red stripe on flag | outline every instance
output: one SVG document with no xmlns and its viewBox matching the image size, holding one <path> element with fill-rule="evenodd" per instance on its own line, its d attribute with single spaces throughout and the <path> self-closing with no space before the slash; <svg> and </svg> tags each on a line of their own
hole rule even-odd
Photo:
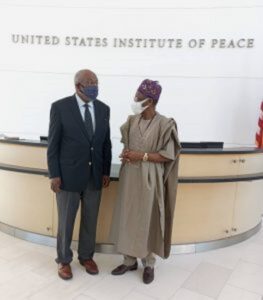
<svg viewBox="0 0 263 300">
<path fill-rule="evenodd" d="M 258 122 L 258 126 L 261 128 L 263 128 L 263 120 L 261 119 L 259 119 Z"/>
<path fill-rule="evenodd" d="M 257 147 L 261 147 L 262 145 L 262 139 L 261 135 L 257 133 L 256 136 L 256 143 Z"/>
</svg>

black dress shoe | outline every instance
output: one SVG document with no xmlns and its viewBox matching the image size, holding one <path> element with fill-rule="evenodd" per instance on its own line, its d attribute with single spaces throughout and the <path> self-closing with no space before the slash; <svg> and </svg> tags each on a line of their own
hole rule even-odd
<svg viewBox="0 0 263 300">
<path fill-rule="evenodd" d="M 137 270 L 138 266 L 138 264 L 139 263 L 135 262 L 136 263 L 131 266 L 128 266 L 123 264 L 114 269 L 111 273 L 113 275 L 122 275 L 128 271 L 130 271 Z"/>
<path fill-rule="evenodd" d="M 146 285 L 147 284 L 151 283 L 154 279 L 154 268 L 149 267 L 145 267 L 144 269 L 143 276 L 143 281 Z"/>
</svg>

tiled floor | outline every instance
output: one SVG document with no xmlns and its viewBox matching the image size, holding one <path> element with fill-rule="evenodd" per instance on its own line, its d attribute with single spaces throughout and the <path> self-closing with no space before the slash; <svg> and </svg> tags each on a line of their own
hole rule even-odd
<svg viewBox="0 0 263 300">
<path fill-rule="evenodd" d="M 67 299 L 84 300 L 116 300 L 120 299 L 133 300 L 167 299 L 176 300 L 259 300 L 263 299 L 263 230 L 247 241 L 231 247 L 197 254 L 173 255 L 167 260 L 158 259 L 155 274 L 156 280 L 151 285 L 144 285 L 141 280 L 142 272 L 142 266 L 136 271 L 117 277 L 110 275 L 110 271 L 121 262 L 121 256 L 115 255 L 96 254 L 95 259 L 100 268 L 100 274 L 95 276 L 88 275 L 75 259 L 72 266 L 74 276 L 72 280 L 66 282 L 58 278 L 56 266 L 54 261 L 55 249 L 26 242 L 9 236 L 0 232 L 0 300 L 22 299 L 39 300 Z"/>
</svg>

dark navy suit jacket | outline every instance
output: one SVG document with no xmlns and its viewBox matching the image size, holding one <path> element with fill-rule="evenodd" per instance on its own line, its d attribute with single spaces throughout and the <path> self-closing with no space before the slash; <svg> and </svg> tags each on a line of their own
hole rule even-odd
<svg viewBox="0 0 263 300">
<path fill-rule="evenodd" d="M 81 192 L 86 188 L 91 175 L 97 189 L 101 189 L 103 175 L 110 175 L 112 153 L 111 152 L 110 127 L 109 123 L 110 113 L 110 108 L 102 102 L 98 100 L 94 101 L 95 118 L 96 124 L 93 140 L 89 140 L 88 134 L 83 121 L 75 95 L 54 102 L 51 107 L 47 156 L 48 160 L 49 178 L 60 177 L 62 181 L 61 189 L 74 192 Z"/>
</svg>

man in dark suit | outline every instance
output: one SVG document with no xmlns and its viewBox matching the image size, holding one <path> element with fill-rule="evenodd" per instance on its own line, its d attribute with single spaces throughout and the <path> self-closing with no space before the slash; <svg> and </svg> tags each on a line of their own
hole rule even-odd
<svg viewBox="0 0 263 300">
<path fill-rule="evenodd" d="M 58 275 L 63 279 L 68 279 L 72 278 L 72 273 L 70 265 L 73 255 L 72 251 L 70 247 L 71 243 L 75 219 L 80 201 L 81 203 L 81 219 L 79 236 L 78 257 L 80 264 L 84 266 L 87 272 L 91 274 L 98 274 L 98 268 L 93 259 L 95 247 L 97 219 L 100 202 L 102 187 L 108 187 L 110 182 L 111 154 L 110 125 L 109 127 L 110 108 L 102 102 L 97 100 L 98 90 L 98 80 L 96 75 L 90 70 L 80 70 L 75 76 L 75 84 L 76 94 L 57 101 L 52 104 L 50 114 L 50 120 L 47 152 L 49 175 L 51 179 L 51 188 L 56 194 L 58 213 L 57 251 Z"/>
</svg>

